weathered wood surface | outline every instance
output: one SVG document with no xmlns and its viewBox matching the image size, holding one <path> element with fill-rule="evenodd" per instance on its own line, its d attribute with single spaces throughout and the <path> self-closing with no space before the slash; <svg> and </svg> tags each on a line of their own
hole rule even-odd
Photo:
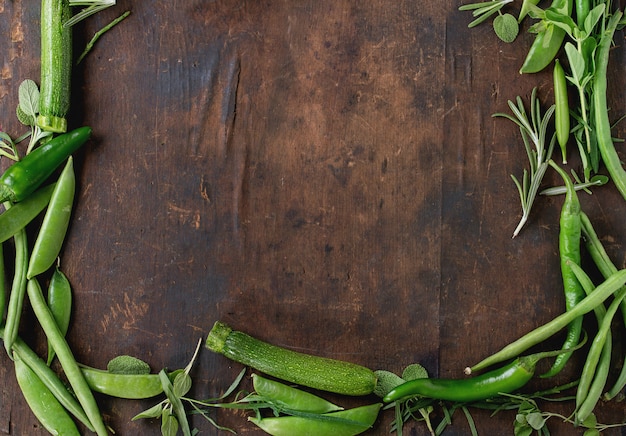
<svg viewBox="0 0 626 436">
<path fill-rule="evenodd" d="M 514 44 L 500 43 L 487 25 L 467 30 L 470 14 L 457 11 L 460 1 L 296 0 L 283 2 L 231 0 L 141 1 L 120 0 L 115 8 L 99 14 L 75 30 L 78 51 L 98 28 L 128 9 L 132 16 L 102 38 L 75 72 L 72 124 L 93 126 L 94 140 L 76 156 L 79 180 L 76 208 L 61 263 L 75 290 L 75 306 L 69 338 L 79 362 L 99 367 L 118 354 L 131 354 L 146 360 L 154 369 L 183 367 L 217 319 L 281 346 L 399 372 L 409 363 L 420 362 L 434 375 L 461 378 L 463 369 L 562 311 L 557 241 L 560 198 L 541 198 L 520 237 L 510 239 L 521 210 L 510 174 L 520 175 L 528 163 L 515 125 L 490 115 L 508 110 L 506 101 L 520 95 L 527 100 L 534 85 L 545 100 L 552 99 L 549 73 L 522 77 L 517 71 L 533 37 L 523 33 Z M 0 88 L 1 129 L 15 135 L 22 132 L 14 116 L 18 85 L 24 78 L 38 79 L 39 7 L 35 0 L 1 1 L 2 77 Z M 626 233 L 623 223 L 626 206 L 611 185 L 580 198 L 617 264 L 624 266 Z M 15 384 L 11 363 L 4 353 L 0 358 L 0 431 L 10 434 L 42 434 Z M 215 397 L 229 385 L 241 367 L 204 350 L 193 371 L 195 398 Z M 107 420 L 119 435 L 159 433 L 157 422 L 130 422 L 132 416 L 157 402 L 99 399 Z M 624 113 L 623 37 L 620 32 L 612 54 L 610 83 L 613 119 Z M 511 434 L 514 415 L 473 411 L 480 434 Z M 244 434 L 259 434 L 240 413 L 218 412 L 217 421 Z M 623 403 L 601 408 L 603 422 L 624 422 Z M 34 318 L 26 314 L 23 333 L 30 342 L 42 345 L 41 334 L 33 334 Z M 459 413 L 446 435 L 470 434 L 464 417 Z M 388 411 L 370 434 L 387 435 L 391 417 Z M 219 434 L 201 418 L 191 421 L 206 434 Z M 552 421 L 553 434 L 572 434 L 572 428 Z M 428 435 L 423 423 L 408 427 L 408 434 Z M 575 359 L 562 381 L 579 371 L 583 361 Z M 373 400 L 341 399 L 347 406 Z M 622 123 L 614 134 L 624 137 Z"/>
</svg>

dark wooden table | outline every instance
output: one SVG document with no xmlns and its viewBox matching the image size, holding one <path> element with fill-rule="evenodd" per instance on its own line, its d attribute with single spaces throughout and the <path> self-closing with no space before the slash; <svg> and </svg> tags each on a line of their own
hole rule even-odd
<svg viewBox="0 0 626 436">
<path fill-rule="evenodd" d="M 491 114 L 508 110 L 507 100 L 522 96 L 526 103 L 534 86 L 545 103 L 552 100 L 551 74 L 520 76 L 517 72 L 533 37 L 524 31 L 512 45 L 499 42 L 488 25 L 467 29 L 471 14 L 456 10 L 463 1 L 231 0 L 141 1 L 119 0 L 118 5 L 75 27 L 76 50 L 80 52 L 95 31 L 128 9 L 131 17 L 103 36 L 75 71 L 71 126 L 92 125 L 94 138 L 75 158 L 79 178 L 76 209 L 60 263 L 74 287 L 75 308 L 68 338 L 79 362 L 102 368 L 114 355 L 129 354 L 146 360 L 154 370 L 183 367 L 217 319 L 280 346 L 398 372 L 409 363 L 420 362 L 433 376 L 462 377 L 462 370 L 563 311 L 557 240 L 561 197 L 539 198 L 527 225 L 517 239 L 510 238 L 520 216 L 519 198 L 510 174 L 520 176 L 528 161 L 516 126 Z M 2 76 L 0 91 L 1 130 L 17 135 L 23 132 L 14 115 L 18 85 L 25 78 L 39 79 L 39 2 L 32 0 L 0 1 Z M 611 184 L 580 199 L 617 266 L 625 265 L 625 203 Z M 0 431 L 11 435 L 43 434 L 15 383 L 11 362 L 0 352 Z M 242 367 L 203 349 L 192 373 L 194 398 L 216 397 L 228 386 Z M 114 400 L 98 396 L 105 418 L 118 435 L 159 434 L 158 422 L 130 422 L 131 417 L 158 401 Z M 613 120 L 623 116 L 626 99 L 623 34 L 618 32 L 611 56 L 609 102 Z M 513 412 L 490 413 L 472 410 L 480 435 L 512 434 Z M 240 412 L 217 412 L 217 421 L 244 434 L 260 434 Z M 601 422 L 625 422 L 624 403 L 614 403 L 598 408 Z M 26 339 L 40 348 L 44 340 L 27 310 L 22 331 Z M 446 435 L 468 435 L 469 426 L 459 411 Z M 549 426 L 556 435 L 583 434 L 553 418 Z M 564 382 L 576 376 L 584 361 L 579 356 L 557 380 Z M 387 411 L 370 434 L 387 435 L 392 416 Z M 196 416 L 191 422 L 206 434 L 222 434 Z M 422 423 L 405 428 L 410 435 L 429 434 Z M 338 398 L 345 405 L 363 404 L 373 399 Z M 573 404 L 548 406 L 567 415 Z M 553 171 L 548 173 L 545 185 L 560 182 Z M 624 138 L 624 122 L 613 133 Z M 557 347 L 562 339 L 559 335 L 548 346 Z M 625 434 L 619 428 L 604 434 Z"/>
</svg>

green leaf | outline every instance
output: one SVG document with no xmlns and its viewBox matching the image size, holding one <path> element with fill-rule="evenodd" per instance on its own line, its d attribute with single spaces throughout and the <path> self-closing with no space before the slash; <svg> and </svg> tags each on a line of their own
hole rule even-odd
<svg viewBox="0 0 626 436">
<path fill-rule="evenodd" d="M 161 430 L 162 436 L 176 436 L 179 426 L 178 421 L 168 408 L 163 412 L 162 417 Z"/>
<path fill-rule="evenodd" d="M 499 15 L 494 19 L 493 23 L 493 27 L 496 34 L 501 40 L 507 43 L 510 43 L 514 41 L 519 33 L 519 24 L 516 18 L 512 15 L 507 13 Z"/>
<path fill-rule="evenodd" d="M 582 54 L 580 53 L 572 43 L 568 42 L 565 45 L 565 49 L 568 60 L 570 67 L 574 84 L 575 84 L 579 87 L 581 83 L 585 74 L 585 61 Z"/>
<path fill-rule="evenodd" d="M 20 105 L 19 104 L 16 108 L 16 115 L 19 122 L 27 126 L 34 126 L 36 122 L 36 117 L 28 114 L 24 111 Z"/>
<path fill-rule="evenodd" d="M 584 30 L 587 35 L 591 35 L 595 26 L 603 16 L 605 9 L 605 3 L 601 3 L 595 7 L 590 11 L 585 19 L 584 24 Z"/>
<path fill-rule="evenodd" d="M 20 109 L 27 115 L 36 118 L 39 111 L 39 89 L 35 82 L 29 79 L 25 79 L 19 86 L 18 93 Z"/>
<path fill-rule="evenodd" d="M 120 355 L 110 360 L 107 365 L 107 371 L 111 373 L 120 374 L 150 374 L 150 366 L 145 362 L 135 357 L 126 355 Z"/>
<path fill-rule="evenodd" d="M 173 387 L 174 393 L 177 397 L 181 397 L 185 395 L 191 388 L 192 384 L 192 380 L 188 373 L 184 372 L 180 372 L 182 373 L 177 374 L 173 382 Z"/>
<path fill-rule="evenodd" d="M 428 378 L 428 373 L 426 369 L 421 365 L 416 363 L 407 366 L 403 371 L 402 375 L 402 379 L 408 381 L 417 379 L 422 378 Z"/>
<path fill-rule="evenodd" d="M 394 373 L 389 371 L 383 370 L 378 370 L 374 373 L 377 377 L 378 381 L 375 388 L 374 393 L 381 398 L 388 394 L 391 390 L 407 381 Z"/>
<path fill-rule="evenodd" d="M 140 419 L 148 419 L 157 418 L 162 415 L 163 411 L 163 403 L 160 403 L 134 416 L 131 420 L 134 421 Z"/>
<path fill-rule="evenodd" d="M 539 412 L 532 412 L 532 413 L 527 414 L 526 419 L 528 423 L 533 429 L 538 430 L 539 430 L 544 427 L 545 423 L 547 419 Z"/>
</svg>

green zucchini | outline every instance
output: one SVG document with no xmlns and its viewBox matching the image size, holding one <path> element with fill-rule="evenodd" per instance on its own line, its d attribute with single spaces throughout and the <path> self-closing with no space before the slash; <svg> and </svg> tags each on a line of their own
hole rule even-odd
<svg viewBox="0 0 626 436">
<path fill-rule="evenodd" d="M 72 16 L 69 0 L 42 0 L 41 5 L 41 75 L 39 109 L 39 114 L 37 118 L 37 124 L 42 130 L 58 133 L 64 133 L 67 129 L 66 115 L 69 109 L 72 65 L 72 28 L 63 24 Z"/>
<path fill-rule="evenodd" d="M 300 353 L 266 343 L 241 332 L 233 330 L 225 324 L 217 321 L 209 334 L 205 343 L 206 347 L 235 361 L 277 378 L 314 389 L 346 395 L 358 396 L 371 394 L 376 386 L 377 378 L 373 371 L 363 366 L 343 361 Z"/>
</svg>

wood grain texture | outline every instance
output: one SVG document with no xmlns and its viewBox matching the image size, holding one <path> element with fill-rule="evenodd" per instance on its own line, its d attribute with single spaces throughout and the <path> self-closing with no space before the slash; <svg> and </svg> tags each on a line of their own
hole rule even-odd
<svg viewBox="0 0 626 436">
<path fill-rule="evenodd" d="M 491 117 L 519 94 L 527 101 L 533 85 L 546 100 L 552 98 L 550 75 L 519 76 L 518 69 L 533 36 L 522 33 L 514 44 L 500 43 L 488 26 L 466 29 L 471 15 L 457 11 L 460 1 L 192 0 L 119 0 L 117 7 L 98 14 L 76 28 L 77 51 L 94 32 L 127 9 L 132 15 L 100 39 L 84 62 L 75 68 L 71 125 L 91 125 L 95 137 L 75 158 L 78 178 L 76 210 L 60 263 L 75 289 L 75 308 L 68 338 L 79 362 L 102 368 L 114 355 L 131 354 L 146 360 L 154 370 L 183 367 L 216 320 L 281 346 L 398 372 L 409 363 L 421 362 L 434 376 L 462 377 L 462 370 L 562 311 L 557 242 L 560 198 L 540 198 L 527 226 L 515 240 L 510 237 L 520 215 L 519 202 L 510 174 L 519 175 L 528 162 L 518 132 L 511 122 Z M 38 77 L 38 3 L 31 0 L 0 1 L 0 29 L 5 36 L 1 45 L 0 126 L 11 134 L 22 133 L 14 116 L 19 82 Z M 624 203 L 609 185 L 581 200 L 617 265 L 625 266 Z M 0 355 L 0 431 L 9 434 L 43 434 L 20 396 L 8 357 Z M 242 368 L 219 356 L 203 350 L 193 372 L 195 398 L 217 397 Z M 132 416 L 157 402 L 99 399 L 107 422 L 119 434 L 159 434 L 158 422 L 130 422 Z M 619 65 L 625 63 L 622 33 L 613 52 L 610 101 L 614 120 L 622 115 L 626 90 Z M 514 415 L 475 412 L 479 434 L 511 434 Z M 217 421 L 246 435 L 262 434 L 247 423 L 244 413 L 218 411 Z M 602 407 L 603 422 L 624 421 L 623 404 Z M 27 313 L 22 334 L 41 351 L 43 337 L 32 331 L 33 319 Z M 469 435 L 466 421 L 459 412 L 446 435 Z M 387 412 L 369 434 L 386 435 L 392 418 Z M 222 434 L 196 416 L 191 422 L 207 435 Z M 428 435 L 424 424 L 407 425 L 406 434 Z M 573 429 L 555 422 L 553 434 L 570 435 Z M 374 400 L 333 398 L 348 406 Z M 565 377 L 576 373 L 583 361 L 574 359 Z M 614 133 L 625 136 L 621 124 Z"/>
</svg>

